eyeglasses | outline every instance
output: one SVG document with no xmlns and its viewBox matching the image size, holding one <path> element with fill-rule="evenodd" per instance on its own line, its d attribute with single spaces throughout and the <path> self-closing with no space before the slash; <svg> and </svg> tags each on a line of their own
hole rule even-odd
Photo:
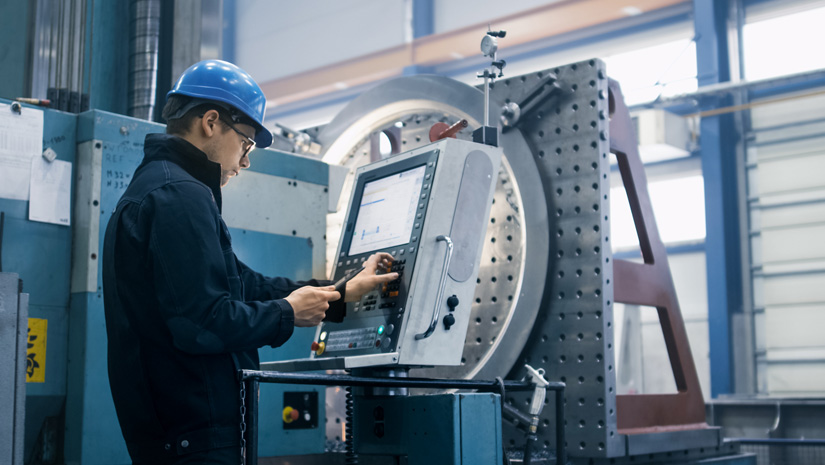
<svg viewBox="0 0 825 465">
<path fill-rule="evenodd" d="M 220 120 L 236 133 L 242 137 L 243 156 L 248 155 L 251 149 L 255 147 L 256 143 L 253 139 L 249 137 L 245 134 L 237 129 L 233 124 L 221 118 Z"/>
</svg>

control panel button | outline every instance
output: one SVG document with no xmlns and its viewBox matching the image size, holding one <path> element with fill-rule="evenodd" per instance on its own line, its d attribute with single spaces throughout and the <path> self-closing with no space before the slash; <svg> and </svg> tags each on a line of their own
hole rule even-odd
<svg viewBox="0 0 825 465">
<path fill-rule="evenodd" d="M 325 351 L 326 346 L 325 342 L 320 342 L 315 350 L 316 355 L 322 355 Z"/>
<path fill-rule="evenodd" d="M 282 414 L 283 422 L 288 424 L 291 423 L 299 418 L 300 414 L 298 410 L 294 409 L 290 406 L 287 406 L 283 409 Z"/>
<path fill-rule="evenodd" d="M 388 324 L 385 329 L 385 334 L 389 336 L 390 335 L 393 333 L 394 329 L 394 325 L 392 324 Z"/>
</svg>

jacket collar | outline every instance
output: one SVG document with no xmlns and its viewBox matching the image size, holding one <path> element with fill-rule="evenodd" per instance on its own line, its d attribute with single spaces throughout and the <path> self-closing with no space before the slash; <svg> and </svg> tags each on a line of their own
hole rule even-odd
<svg viewBox="0 0 825 465">
<path fill-rule="evenodd" d="M 219 211 L 221 211 L 222 201 L 220 184 L 221 176 L 221 169 L 220 164 L 210 161 L 205 153 L 183 138 L 173 135 L 156 133 L 146 135 L 144 147 L 144 164 L 153 161 L 165 160 L 174 163 L 182 168 L 193 177 L 210 188 Z"/>
</svg>

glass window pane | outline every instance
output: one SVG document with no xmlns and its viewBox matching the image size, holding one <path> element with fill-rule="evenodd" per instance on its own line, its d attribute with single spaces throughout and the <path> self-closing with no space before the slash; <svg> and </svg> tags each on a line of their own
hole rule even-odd
<svg viewBox="0 0 825 465">
<path fill-rule="evenodd" d="M 825 41 L 825 7 L 821 7 L 806 11 L 755 21 L 743 26 L 743 48 L 745 75 L 746 79 L 751 80 L 768 78 L 825 68 L 825 55 L 822 51 L 822 45 Z"/>
<path fill-rule="evenodd" d="M 684 177 L 652 182 L 647 185 L 661 239 L 666 244 L 683 243 L 705 240 L 704 184 L 702 175 Z M 639 250 L 638 239 L 629 205 L 623 186 L 611 187 L 611 239 L 614 252 L 620 251 Z"/>
<path fill-rule="evenodd" d="M 623 53 L 614 54 L 605 58 L 608 72 L 611 77 L 619 81 L 627 104 L 632 105 L 651 101 L 661 96 L 669 96 L 693 91 L 697 89 L 697 72 L 695 44 L 692 39 L 685 38 Z"/>
</svg>

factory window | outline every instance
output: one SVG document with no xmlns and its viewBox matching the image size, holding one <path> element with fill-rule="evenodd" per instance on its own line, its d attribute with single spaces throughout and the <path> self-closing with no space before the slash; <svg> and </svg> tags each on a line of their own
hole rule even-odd
<svg viewBox="0 0 825 465">
<path fill-rule="evenodd" d="M 704 184 L 702 175 L 691 175 L 689 176 L 649 182 L 648 188 L 657 226 L 662 240 L 666 244 L 680 244 L 703 241 L 705 236 Z M 639 249 L 638 238 L 626 194 L 622 186 L 611 187 L 611 237 L 614 252 L 619 252 Z"/>
<path fill-rule="evenodd" d="M 742 32 L 744 67 L 745 79 L 752 80 L 769 78 L 825 68 L 825 55 L 821 50 L 821 44 L 825 44 L 825 30 L 822 26 L 825 22 L 825 2 L 772 2 L 765 5 L 757 5 L 748 10 L 747 20 Z M 776 9 L 775 3 L 779 4 L 784 8 Z"/>
<path fill-rule="evenodd" d="M 621 84 L 626 103 L 630 106 L 655 100 L 660 97 L 667 97 L 697 90 L 697 74 L 695 42 L 689 37 L 648 47 L 611 55 L 604 58 L 609 75 Z"/>
</svg>

